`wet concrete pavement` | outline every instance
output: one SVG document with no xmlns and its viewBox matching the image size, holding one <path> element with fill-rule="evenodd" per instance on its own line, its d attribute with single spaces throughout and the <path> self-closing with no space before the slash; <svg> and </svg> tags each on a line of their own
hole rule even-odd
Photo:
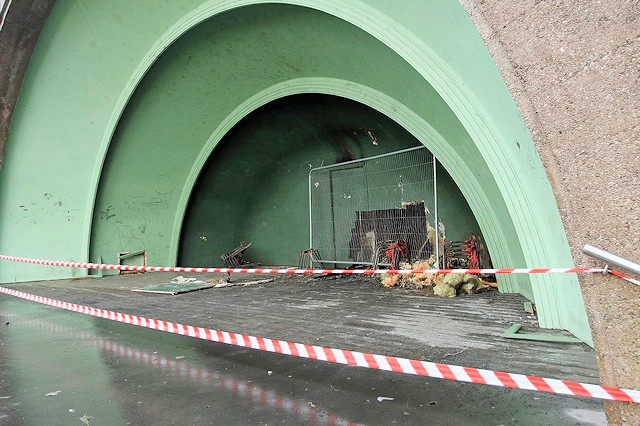
<svg viewBox="0 0 640 426">
<path fill-rule="evenodd" d="M 571 425 L 606 424 L 601 401 L 440 380 L 331 364 L 245 349 L 160 332 L 69 312 L 0 294 L 0 424 L 48 425 L 193 424 L 316 424 Z M 301 342 L 491 369 L 597 383 L 595 363 L 591 349 L 580 344 L 554 344 L 503 339 L 496 333 L 519 319 L 531 330 L 533 321 L 522 316 L 512 295 L 493 294 L 475 298 L 441 299 L 381 288 L 375 281 L 354 279 L 293 279 L 286 277 L 267 284 L 211 289 L 175 296 L 131 293 L 130 288 L 168 279 L 151 273 L 143 276 L 116 277 L 88 280 L 14 284 L 6 287 L 59 299 L 178 322 Z M 458 330 L 448 342 L 435 322 L 448 322 Z M 481 323 L 481 327 L 460 327 L 462 321 Z M 435 316 L 429 319 L 416 305 Z"/>
</svg>

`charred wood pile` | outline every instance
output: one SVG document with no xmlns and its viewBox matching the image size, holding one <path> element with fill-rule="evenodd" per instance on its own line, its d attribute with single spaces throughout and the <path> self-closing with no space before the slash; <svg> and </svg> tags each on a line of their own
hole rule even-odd
<svg viewBox="0 0 640 426">
<path fill-rule="evenodd" d="M 351 237 L 349 245 L 349 257 L 356 262 L 371 262 L 375 264 L 381 261 L 381 255 L 388 260 L 384 253 L 393 242 L 407 250 L 399 250 L 402 255 L 399 260 L 411 261 L 411 260 L 428 258 L 433 253 L 433 245 L 429 240 L 429 228 L 426 216 L 424 202 L 403 204 L 403 208 L 363 211 L 357 211 L 355 223 L 351 231 Z"/>
</svg>

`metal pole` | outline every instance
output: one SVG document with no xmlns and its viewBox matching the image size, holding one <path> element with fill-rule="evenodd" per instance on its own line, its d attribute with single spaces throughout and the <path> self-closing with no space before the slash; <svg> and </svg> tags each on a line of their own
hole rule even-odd
<svg viewBox="0 0 640 426">
<path fill-rule="evenodd" d="M 632 273 L 636 274 L 640 274 L 640 265 L 627 259 L 610 253 L 606 251 L 596 247 L 586 244 L 583 249 L 583 253 L 590 256 L 600 260 L 608 264 L 613 265 Z"/>
<path fill-rule="evenodd" d="M 329 170 L 330 195 L 331 218 L 332 228 L 332 236 L 333 256 L 333 260 L 337 260 L 336 234 L 335 213 L 334 192 L 333 179 L 332 175 L 334 170 Z"/>
<path fill-rule="evenodd" d="M 312 207 L 313 209 L 312 202 L 312 174 L 313 170 L 312 169 L 309 173 L 309 181 L 308 185 L 309 191 L 309 200 L 308 204 L 309 208 L 309 247 L 313 249 L 313 236 Z"/>
<path fill-rule="evenodd" d="M 439 268 L 440 264 L 439 241 L 439 234 L 438 211 L 437 183 L 436 174 L 436 161 L 435 156 L 436 155 L 432 154 L 433 168 L 434 195 L 434 214 L 435 222 L 434 226 L 435 230 L 435 248 L 436 260 L 433 268 Z"/>
<path fill-rule="evenodd" d="M 414 147 L 392 152 L 364 158 L 342 162 L 334 164 L 330 164 L 326 166 L 321 166 L 311 169 L 314 170 L 320 170 L 330 168 L 341 168 L 344 166 L 361 163 L 376 159 L 392 156 L 413 151 L 424 149 L 426 150 L 426 147 L 421 145 L 421 146 Z"/>
</svg>

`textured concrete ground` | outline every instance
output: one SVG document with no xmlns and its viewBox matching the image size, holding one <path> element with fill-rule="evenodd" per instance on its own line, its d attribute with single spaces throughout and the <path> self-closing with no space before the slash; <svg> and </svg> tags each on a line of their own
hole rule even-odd
<svg viewBox="0 0 640 426">
<path fill-rule="evenodd" d="M 333 276 L 329 277 L 232 275 L 232 283 L 239 284 L 267 278 L 272 282 L 201 290 L 175 296 L 131 291 L 151 285 L 169 282 L 178 275 L 164 272 L 138 275 L 112 276 L 98 279 L 66 280 L 10 284 L 4 286 L 29 293 L 74 303 L 197 326 L 304 343 L 467 366 L 594 383 L 598 380 L 597 366 L 593 350 L 583 343 L 553 343 L 503 338 L 502 334 L 515 323 L 523 324 L 523 331 L 563 336 L 564 332 L 538 329 L 535 317 L 524 311 L 524 298 L 516 294 L 501 294 L 497 291 L 453 298 L 425 296 L 418 290 L 388 289 L 382 286 L 377 277 L 349 276 Z M 217 280 L 209 275 L 192 277 Z"/>
<path fill-rule="evenodd" d="M 581 254 L 582 247 L 588 243 L 633 260 L 640 261 L 640 218 L 636 210 L 640 194 L 638 172 L 640 165 L 640 1 L 616 0 L 597 2 L 586 0 L 556 1 L 533 0 L 529 1 L 461 0 L 486 42 L 530 130 L 553 186 L 576 265 L 595 266 L 596 262 Z M 611 277 L 582 276 L 581 285 L 594 340 L 603 383 L 640 389 L 640 288 Z M 608 419 L 611 424 L 640 424 L 640 406 L 613 403 L 607 405 Z"/>
<path fill-rule="evenodd" d="M 590 425 L 605 424 L 602 401 L 461 383 L 340 366 L 188 339 L 63 311 L 0 294 L 0 396 L 0 421 L 19 420 L 26 425 L 45 417 L 55 424 L 70 424 L 85 412 L 104 423 L 121 424 L 116 414 L 136 424 L 214 424 L 263 423 L 311 424 L 315 421 L 286 406 L 312 407 L 326 417 L 316 422 L 332 424 L 326 413 L 362 424 L 465 424 Z M 173 296 L 133 292 L 134 288 L 169 282 L 178 275 L 155 273 L 79 280 L 66 280 L 10 284 L 4 286 L 56 299 L 170 321 L 285 340 L 481 368 L 595 383 L 599 382 L 594 351 L 583 343 L 550 343 L 503 338 L 502 334 L 514 323 L 522 323 L 526 332 L 564 334 L 537 328 L 535 318 L 525 312 L 522 296 L 492 292 L 449 299 L 397 288 L 385 289 L 376 278 L 357 276 L 311 278 L 307 276 L 232 276 L 232 283 L 239 284 L 271 277 L 273 282 L 202 290 Z M 45 399 L 44 394 L 57 391 L 62 393 Z M 378 395 L 393 400 L 377 400 Z"/>
</svg>

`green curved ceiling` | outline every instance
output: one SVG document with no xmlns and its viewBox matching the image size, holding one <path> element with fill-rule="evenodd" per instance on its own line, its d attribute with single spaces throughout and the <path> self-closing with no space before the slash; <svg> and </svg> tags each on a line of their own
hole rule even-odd
<svg viewBox="0 0 640 426">
<path fill-rule="evenodd" d="M 303 93 L 319 93 L 344 97 L 374 109 L 393 120 L 433 152 L 463 193 L 484 235 L 496 266 L 517 267 L 571 266 L 572 261 L 551 188 L 528 132 L 475 28 L 458 2 L 411 2 L 402 9 L 382 0 L 261 2 L 257 1 L 191 1 L 151 4 L 99 2 L 91 5 L 62 0 L 56 3 L 30 65 L 13 120 L 0 195 L 0 210 L 11 219 L 3 223 L 0 250 L 12 255 L 70 260 L 93 260 L 98 255 L 111 262 L 119 249 L 147 249 L 149 264 L 172 264 L 177 260 L 182 222 L 200 170 L 225 134 L 252 111 L 282 97 Z M 504 290 L 521 292 L 537 302 L 542 326 L 569 329 L 588 342 L 590 337 L 577 281 L 574 277 L 544 278 L 503 279 Z M 63 276 L 69 272 L 14 265 L 0 271 L 1 281 Z"/>
</svg>

